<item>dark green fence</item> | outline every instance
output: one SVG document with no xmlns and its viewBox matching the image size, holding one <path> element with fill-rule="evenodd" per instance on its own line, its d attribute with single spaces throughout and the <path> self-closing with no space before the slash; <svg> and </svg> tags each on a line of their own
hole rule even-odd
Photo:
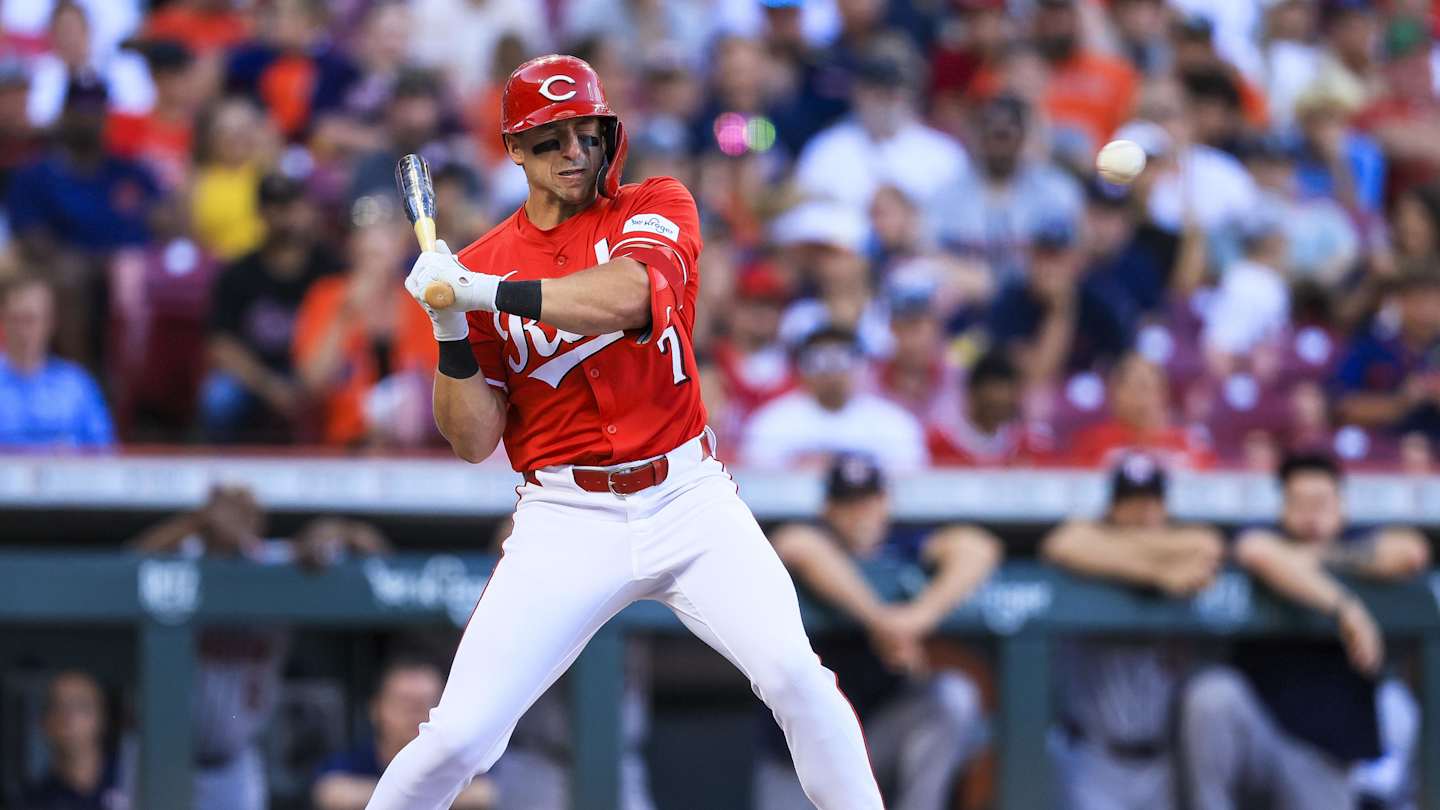
<svg viewBox="0 0 1440 810">
<path fill-rule="evenodd" d="M 494 558 L 480 555 L 406 555 L 346 563 L 320 574 L 241 563 L 97 555 L 0 553 L 0 622 L 11 624 L 111 624 L 138 627 L 140 649 L 141 807 L 151 810 L 189 810 L 189 700 L 194 667 L 194 627 L 206 623 L 256 622 L 374 628 L 466 620 L 492 568 Z M 1239 573 L 1225 573 L 1210 590 L 1186 602 L 1079 580 L 1035 564 L 1011 563 L 945 622 L 946 633 L 994 639 L 999 655 L 1000 710 L 995 725 L 1000 767 L 1000 807 L 1004 810 L 1035 810 L 1054 806 L 1044 738 L 1049 724 L 1049 641 L 1057 635 L 1090 633 L 1219 637 L 1334 633 L 1329 623 L 1281 603 Z M 647 602 L 629 608 L 599 634 L 575 664 L 576 810 L 615 810 L 618 806 L 619 701 L 624 633 L 684 634 L 685 630 L 663 606 Z M 1421 657 L 1423 808 L 1440 810 L 1440 571 L 1404 585 L 1381 587 L 1351 583 L 1392 638 L 1417 640 Z M 870 573 L 883 593 L 898 594 L 916 586 L 915 572 L 876 569 Z M 806 624 L 818 631 L 837 620 L 828 611 L 806 604 Z"/>
</svg>

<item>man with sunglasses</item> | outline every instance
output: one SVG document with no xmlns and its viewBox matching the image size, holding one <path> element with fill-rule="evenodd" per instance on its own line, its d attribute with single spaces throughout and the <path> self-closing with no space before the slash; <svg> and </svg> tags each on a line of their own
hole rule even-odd
<svg viewBox="0 0 1440 810">
<path fill-rule="evenodd" d="M 370 801 L 369 810 L 440 810 L 502 754 L 521 714 L 567 669 L 597 630 L 624 607 L 643 598 L 664 602 L 694 632 L 743 671 L 784 730 L 804 791 L 820 810 L 880 810 L 882 804 L 855 714 L 805 637 L 793 583 L 717 458 L 701 396 L 691 338 L 699 279 L 700 223 L 690 192 L 671 177 L 620 186 L 627 137 L 592 68 L 579 58 L 554 55 L 531 60 L 512 73 L 503 92 L 501 128 L 508 156 L 525 171 L 530 195 L 518 211 L 454 257 L 443 244 L 419 257 L 405 285 L 430 314 L 440 346 L 434 396 L 436 422 L 459 456 L 475 463 L 489 456 L 503 436 L 510 463 L 523 477 L 511 536 L 463 635 L 440 701 L 414 740 L 393 759 Z M 437 280 L 455 290 L 454 305 L 436 310 L 424 302 L 423 290 Z"/>
</svg>

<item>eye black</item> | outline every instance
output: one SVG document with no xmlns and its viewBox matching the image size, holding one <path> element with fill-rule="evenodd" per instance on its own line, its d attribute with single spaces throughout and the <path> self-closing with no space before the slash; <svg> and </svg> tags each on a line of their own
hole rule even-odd
<svg viewBox="0 0 1440 810">
<path fill-rule="evenodd" d="M 551 151 L 560 150 L 560 141 L 557 137 L 539 142 L 532 147 L 532 153 L 537 154 L 542 154 Z"/>
<path fill-rule="evenodd" d="M 578 136 L 583 147 L 587 149 L 597 148 L 601 146 L 602 140 L 599 135 L 582 134 Z"/>
</svg>

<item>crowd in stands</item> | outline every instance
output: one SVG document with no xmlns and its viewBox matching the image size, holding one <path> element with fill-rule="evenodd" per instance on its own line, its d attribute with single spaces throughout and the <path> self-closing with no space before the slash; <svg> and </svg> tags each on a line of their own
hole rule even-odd
<svg viewBox="0 0 1440 810">
<path fill-rule="evenodd" d="M 601 0 L 345 0 L 25 0 L 0 12 L 0 160 L 7 347 L 0 373 L 0 442 L 7 446 L 166 443 L 323 444 L 350 449 L 436 446 L 426 402 L 434 350 L 399 284 L 416 249 L 398 209 L 391 169 L 400 154 L 424 154 L 435 175 L 440 235 L 458 247 L 517 208 L 526 188 L 496 133 L 503 78 L 525 57 L 554 50 L 573 52 L 595 65 L 633 140 L 627 180 L 676 175 L 694 192 L 706 232 L 696 353 L 714 428 L 756 466 L 881 445 L 897 470 L 936 464 L 1097 464 L 1125 447 L 1151 447 L 1186 465 L 1270 469 L 1286 450 L 1325 448 L 1351 465 L 1430 470 L 1440 434 L 1440 178 L 1437 16 L 1425 0 Z M 1128 187 L 1096 179 L 1092 157 L 1111 138 L 1138 142 L 1149 165 Z M 42 296 L 55 301 L 43 325 L 56 354 L 39 359 L 10 335 Z"/>
</svg>

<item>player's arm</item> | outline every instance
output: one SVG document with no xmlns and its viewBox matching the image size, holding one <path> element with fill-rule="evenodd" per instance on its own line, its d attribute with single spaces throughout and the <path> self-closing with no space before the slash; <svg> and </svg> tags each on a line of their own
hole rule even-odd
<svg viewBox="0 0 1440 810">
<path fill-rule="evenodd" d="M 1287 541 L 1278 535 L 1264 530 L 1251 530 L 1236 541 L 1235 556 L 1241 567 L 1283 598 L 1337 620 L 1341 637 L 1352 665 L 1361 672 L 1374 673 L 1383 661 L 1384 647 L 1377 625 L 1365 606 L 1325 569 L 1321 554 Z"/>
<path fill-rule="evenodd" d="M 1340 544 L 1325 549 L 1320 555 L 1324 564 L 1332 570 L 1378 580 L 1402 580 L 1413 576 L 1429 567 L 1430 551 L 1425 537 L 1412 528 L 1388 527 L 1376 531 L 1364 538 L 1355 542 Z"/>
<path fill-rule="evenodd" d="M 1212 580 L 1223 557 L 1223 544 L 1217 532 L 1206 527 L 1121 528 L 1086 521 L 1068 521 L 1050 532 L 1042 542 L 1041 555 L 1047 561 L 1075 574 L 1158 588 L 1172 595 L 1181 596 L 1200 590 Z"/>
<path fill-rule="evenodd" d="M 787 568 L 810 590 L 820 598 L 864 625 L 870 625 L 880 617 L 885 605 L 850 558 L 837 545 L 818 530 L 810 526 L 797 524 L 783 527 L 776 531 L 772 540 L 775 550 Z"/>
<path fill-rule="evenodd" d="M 445 355 L 471 351 L 467 341 L 461 339 L 462 346 L 448 347 L 444 341 L 441 345 L 441 369 L 434 379 L 433 408 L 437 426 L 458 457 L 471 463 L 478 463 L 489 457 L 498 444 L 503 433 L 508 402 L 505 394 L 488 383 L 478 369 L 467 376 L 450 376 L 466 372 L 447 368 Z"/>
<path fill-rule="evenodd" d="M 1002 545 L 993 534 L 977 527 L 965 526 L 952 526 L 939 529 L 926 540 L 921 558 L 936 571 L 926 588 L 911 600 L 910 606 L 931 630 L 990 577 L 1003 558 Z"/>
<path fill-rule="evenodd" d="M 342 773 L 327 773 L 318 779 L 311 791 L 312 803 L 317 810 L 364 810 L 379 781 L 374 778 Z"/>
<path fill-rule="evenodd" d="M 564 331 L 585 335 L 597 335 L 617 331 L 644 329 L 650 325 L 650 276 L 645 265 L 633 258 L 621 257 L 567 276 L 532 282 L 514 282 L 518 284 L 532 283 L 537 285 L 540 304 L 539 320 Z M 508 282 L 501 282 L 496 305 L 500 303 Z"/>
</svg>

